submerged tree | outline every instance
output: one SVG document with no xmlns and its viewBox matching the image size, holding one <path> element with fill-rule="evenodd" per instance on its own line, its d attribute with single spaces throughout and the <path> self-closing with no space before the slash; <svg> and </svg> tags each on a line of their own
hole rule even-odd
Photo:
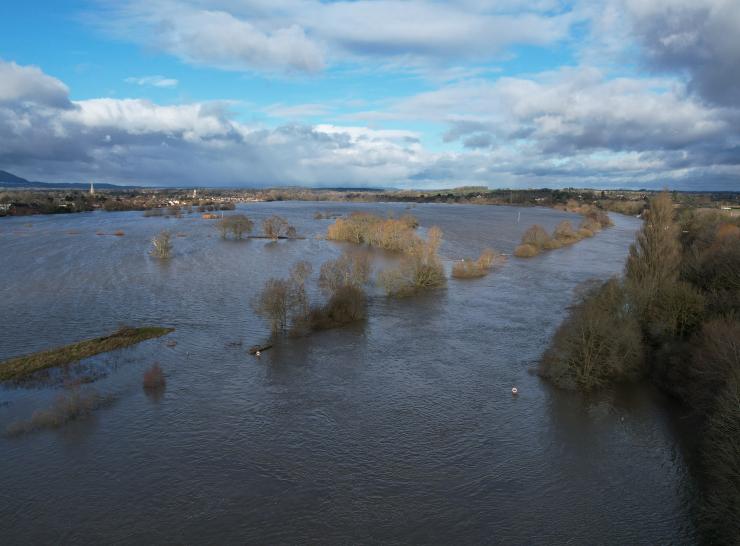
<svg viewBox="0 0 740 546">
<path fill-rule="evenodd" d="M 308 262 L 302 261 L 295 264 L 288 279 L 282 279 L 272 278 L 267 281 L 254 306 L 256 312 L 268 321 L 273 335 L 287 332 L 291 326 L 296 327 L 302 325 L 307 319 L 309 312 L 309 303 L 305 286 L 305 282 L 312 270 L 311 266 Z"/>
<path fill-rule="evenodd" d="M 251 233 L 253 226 L 253 222 L 246 216 L 242 214 L 235 214 L 237 215 L 228 216 L 220 220 L 217 224 L 217 228 L 220 230 L 222 238 L 226 239 L 230 232 L 235 239 L 241 239 L 244 234 Z"/>
<path fill-rule="evenodd" d="M 540 363 L 539 373 L 563 388 L 586 390 L 598 388 L 610 383 L 636 377 L 642 370 L 642 344 L 639 324 L 630 312 L 626 291 L 619 280 L 613 279 L 588 291 L 572 309 L 568 317 L 557 330 Z"/>
<path fill-rule="evenodd" d="M 290 226 L 288 222 L 283 218 L 276 215 L 274 215 L 262 221 L 262 227 L 265 235 L 269 238 L 276 240 L 281 236 L 285 236 Z"/>
</svg>

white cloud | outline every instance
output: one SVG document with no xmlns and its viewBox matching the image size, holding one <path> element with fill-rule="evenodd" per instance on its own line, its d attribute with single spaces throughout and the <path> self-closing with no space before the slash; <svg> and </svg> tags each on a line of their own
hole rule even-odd
<svg viewBox="0 0 740 546">
<path fill-rule="evenodd" d="M 112 5 L 106 15 L 97 19 L 96 24 L 121 38 L 161 49 L 187 62 L 232 70 L 240 70 L 318 72 L 329 62 L 359 59 L 374 59 L 382 63 L 394 62 L 409 66 L 446 63 L 452 60 L 488 60 L 502 54 L 508 46 L 516 44 L 550 44 L 567 37 L 570 27 L 577 19 L 556 2 L 537 2 L 528 7 L 522 2 L 439 2 L 431 0 L 366 0 L 333 2 L 286 0 L 271 2 L 256 0 L 205 2 L 197 0 L 126 0 Z"/>
<path fill-rule="evenodd" d="M 594 69 L 564 70 L 529 79 L 504 78 L 498 81 L 457 84 L 400 101 L 389 109 L 394 118 L 447 122 L 450 140 L 468 143 L 457 151 L 429 151 L 414 130 L 369 128 L 359 124 L 285 125 L 269 129 L 235 120 L 227 103 L 219 102 L 161 105 L 145 100 L 102 98 L 70 102 L 64 84 L 36 69 L 0 62 L 0 74 L 13 74 L 13 86 L 5 89 L 0 102 L 0 168 L 38 179 L 71 181 L 94 177 L 104 181 L 160 185 L 334 185 L 439 187 L 444 185 L 483 184 L 532 187 L 565 185 L 586 186 L 660 186 L 673 183 L 730 187 L 737 184 L 740 117 L 736 110 L 705 106 L 661 80 L 607 80 Z"/>
<path fill-rule="evenodd" d="M 151 76 L 133 77 L 129 77 L 124 80 L 127 83 L 142 86 L 150 86 L 164 88 L 176 87 L 179 83 L 177 79 L 165 77 L 161 75 L 153 75 Z"/>
</svg>

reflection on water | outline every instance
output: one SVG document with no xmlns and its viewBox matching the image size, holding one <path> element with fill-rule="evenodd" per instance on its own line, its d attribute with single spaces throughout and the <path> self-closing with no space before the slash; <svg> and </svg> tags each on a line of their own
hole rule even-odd
<svg viewBox="0 0 740 546">
<path fill-rule="evenodd" d="M 238 207 L 257 222 L 275 213 L 289 219 L 306 241 L 221 241 L 212 223 L 193 215 L 181 219 L 143 218 L 140 213 L 98 213 L 42 217 L 0 220 L 0 359 L 111 332 L 121 324 L 174 325 L 175 333 L 116 353 L 95 357 L 88 363 L 107 372 L 94 388 L 117 397 L 117 403 L 60 429 L 0 440 L 3 461 L 0 533 L 3 543 L 115 542 L 406 543 L 410 542 L 548 544 L 691 543 L 695 538 L 689 515 L 690 484 L 685 462 L 662 399 L 650 390 L 636 389 L 589 399 L 555 391 L 529 373 L 565 312 L 577 285 L 590 277 L 605 278 L 620 272 L 638 222 L 617 216 L 615 226 L 586 241 L 527 261 L 513 259 L 493 274 L 477 280 L 451 281 L 446 289 L 407 300 L 390 300 L 373 290 L 367 323 L 285 341 L 256 360 L 245 349 L 267 337 L 267 326 L 255 317 L 250 305 L 266 277 L 284 274 L 299 259 L 313 264 L 312 288 L 323 261 L 338 256 L 343 246 L 318 239 L 331 220 L 314 220 L 314 213 L 357 210 L 406 212 L 400 204 L 262 203 Z M 571 214 L 546 209 L 420 204 L 412 209 L 424 228 L 439 224 L 446 236 L 441 252 L 446 261 L 477 256 L 486 245 L 510 254 L 526 228 L 536 222 L 549 229 Z M 55 389 L 0 389 L 0 427 L 29 415 L 55 398 Z M 164 227 L 185 235 L 174 238 L 174 258 L 166 265 L 148 256 L 150 238 Z M 155 403 L 141 387 L 142 373 L 157 360 L 167 375 L 167 388 Z M 122 229 L 125 237 L 97 236 Z"/>
</svg>

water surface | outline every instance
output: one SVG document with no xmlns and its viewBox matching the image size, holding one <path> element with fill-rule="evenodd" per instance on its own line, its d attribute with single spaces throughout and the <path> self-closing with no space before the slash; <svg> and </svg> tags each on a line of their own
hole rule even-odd
<svg viewBox="0 0 740 546">
<path fill-rule="evenodd" d="M 344 245 L 320 240 L 330 220 L 314 220 L 314 212 L 408 212 L 403 204 L 291 203 L 248 204 L 238 207 L 256 221 L 278 212 L 308 238 L 295 241 L 221 241 L 212 223 L 195 215 L 173 218 L 143 218 L 139 211 L 0 219 L 0 359 L 108 333 L 124 323 L 175 326 L 173 335 L 88 361 L 108 374 L 90 387 L 115 397 L 115 404 L 59 429 L 0 439 L 0 538 L 3 543 L 333 543 L 682 544 L 696 541 L 690 515 L 691 485 L 683 452 L 666 401 L 649 389 L 633 388 L 589 399 L 555 390 L 530 373 L 582 281 L 619 274 L 639 221 L 615 215 L 616 225 L 587 241 L 528 260 L 511 259 L 503 268 L 480 280 L 450 281 L 446 289 L 410 299 L 390 300 L 373 290 L 367 323 L 284 342 L 257 361 L 245 348 L 266 338 L 267 326 L 253 314 L 251 303 L 267 277 L 285 275 L 291 264 L 304 258 L 314 265 L 313 286 L 322 262 L 339 254 Z M 561 219 L 580 220 L 571 214 L 547 209 L 428 204 L 412 208 L 424 229 L 437 224 L 445 232 L 442 254 L 449 269 L 452 260 L 476 256 L 486 245 L 510 254 L 526 228 L 536 222 L 551 230 Z M 0 389 L 0 427 L 27 417 L 54 399 L 60 388 Z M 165 265 L 147 255 L 151 237 L 165 227 L 176 233 L 174 258 Z M 161 399 L 149 398 L 141 388 L 142 372 L 157 361 L 167 374 L 167 387 Z M 521 394 L 514 399 L 509 390 L 516 384 Z"/>
</svg>

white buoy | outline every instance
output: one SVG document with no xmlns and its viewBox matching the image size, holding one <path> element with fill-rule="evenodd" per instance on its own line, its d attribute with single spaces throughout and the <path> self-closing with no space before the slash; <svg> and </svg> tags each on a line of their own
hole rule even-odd
<svg viewBox="0 0 740 546">
<path fill-rule="evenodd" d="M 256 351 L 255 355 L 256 357 L 260 357 L 261 355 L 261 351 L 257 350 L 259 351 Z"/>
<path fill-rule="evenodd" d="M 514 387 L 511 389 L 512 395 L 516 395 L 518 394 L 518 390 L 517 387 Z"/>
</svg>

